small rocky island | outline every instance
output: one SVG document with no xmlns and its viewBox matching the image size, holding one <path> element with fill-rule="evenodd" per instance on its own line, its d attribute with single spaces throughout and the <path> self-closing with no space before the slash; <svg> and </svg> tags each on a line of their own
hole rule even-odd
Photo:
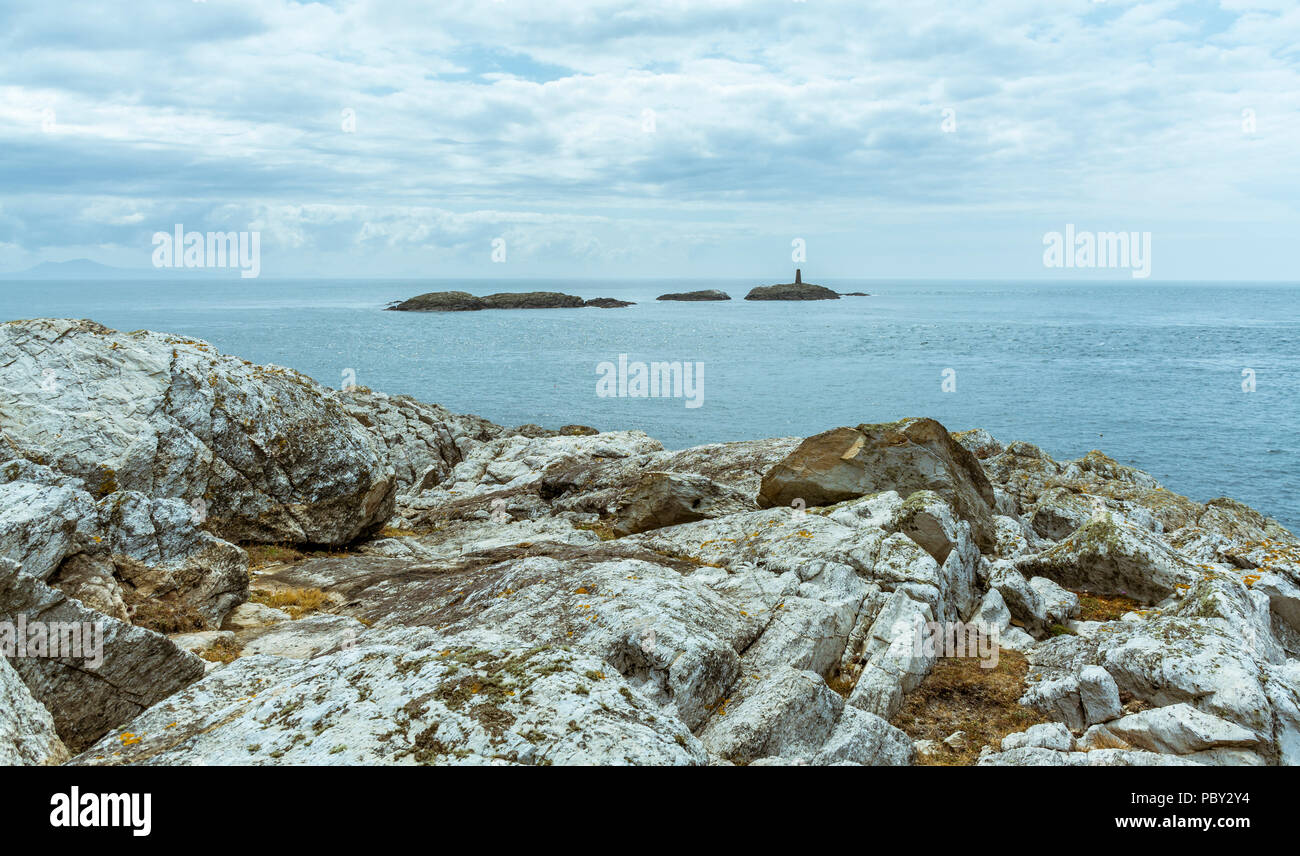
<svg viewBox="0 0 1300 856">
<path fill-rule="evenodd" d="M 617 308 L 636 305 L 632 302 L 609 298 L 594 298 L 585 300 L 581 297 L 555 292 L 512 292 L 496 293 L 481 297 L 462 291 L 428 292 L 387 307 L 387 311 L 437 311 L 441 312 L 474 311 L 489 309 L 531 309 L 592 307 L 597 308 Z"/>
<path fill-rule="evenodd" d="M 839 299 L 840 295 L 836 292 L 823 286 L 801 282 L 801 270 L 797 269 L 794 283 L 790 283 L 756 287 L 749 292 L 745 299 L 750 300 L 796 301 Z"/>
<path fill-rule="evenodd" d="M 727 301 L 731 299 L 729 295 L 719 290 L 710 289 L 679 293 L 671 293 L 659 296 L 655 299 L 662 301 Z"/>
<path fill-rule="evenodd" d="M 196 339 L 143 330 L 123 333 L 86 320 L 38 319 L 0 323 L 0 765 L 770 765 L 1191 766 L 1300 764 L 1300 540 L 1274 520 L 1228 497 L 1196 502 L 1098 451 L 1059 461 L 1028 441 L 1002 442 L 981 429 L 953 433 L 927 417 L 835 427 L 818 434 L 668 449 L 641 431 L 501 425 L 411 398 L 358 387 L 334 391 L 289 368 L 245 362 Z M 103 628 L 98 653 L 15 649 L 14 630 L 55 622 Z M 976 627 L 989 649 L 953 651 L 917 635 Z"/>
</svg>

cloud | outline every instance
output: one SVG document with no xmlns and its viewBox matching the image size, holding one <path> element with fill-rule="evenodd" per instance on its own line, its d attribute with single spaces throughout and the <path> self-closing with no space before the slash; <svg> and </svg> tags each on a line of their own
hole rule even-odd
<svg viewBox="0 0 1300 856">
<path fill-rule="evenodd" d="M 819 257 L 829 275 L 1040 276 L 1038 237 L 1070 220 L 1102 229 L 1150 229 L 1179 255 L 1157 261 L 1154 273 L 1297 278 L 1295 263 L 1284 250 L 1231 257 L 1233 243 L 1299 226 L 1300 166 L 1292 153 L 1300 131 L 1300 9 L 1270 0 L 995 2 L 981 4 L 742 0 L 445 0 L 433 15 L 425 2 L 141 1 L 127 18 L 114 8 L 56 1 L 7 7 L 0 42 L 0 239 L 8 265 L 58 258 L 86 246 L 118 247 L 100 261 L 146 264 L 152 232 L 182 221 L 196 229 L 263 228 L 267 273 L 402 273 L 436 261 L 450 275 L 497 275 L 484 241 L 507 236 L 511 275 L 570 270 L 607 274 L 748 275 L 786 254 L 793 234 L 833 251 Z"/>
</svg>

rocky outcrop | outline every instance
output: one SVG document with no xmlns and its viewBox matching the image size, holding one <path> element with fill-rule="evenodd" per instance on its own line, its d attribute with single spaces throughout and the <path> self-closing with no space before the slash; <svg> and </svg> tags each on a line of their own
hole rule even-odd
<svg viewBox="0 0 1300 856">
<path fill-rule="evenodd" d="M 891 489 L 905 496 L 919 490 L 931 490 L 952 504 L 960 517 L 970 523 L 980 549 L 991 550 L 996 541 L 993 516 L 994 494 L 977 458 L 955 441 L 940 424 L 931 419 L 910 419 L 893 423 L 861 425 L 856 428 L 837 428 L 810 438 L 764 476 L 758 502 L 767 507 L 802 502 L 805 507 L 830 505 L 848 499 Z"/>
<path fill-rule="evenodd" d="M 444 292 L 432 292 L 419 295 L 386 307 L 387 311 L 475 311 L 487 308 L 484 299 L 463 291 L 446 291 Z"/>
<path fill-rule="evenodd" d="M 1064 585 L 1100 593 L 1130 595 L 1143 601 L 1157 601 L 1173 593 L 1178 586 L 1189 587 L 1199 576 L 1193 564 L 1152 533 L 1108 513 L 1094 520 L 1090 520 L 1049 549 L 1017 560 L 1016 567 L 1024 574 L 1049 578 Z"/>
<path fill-rule="evenodd" d="M 0 760 L 57 763 L 60 740 L 85 764 L 711 764 L 720 765 L 972 763 L 987 765 L 1300 764 L 1300 540 L 1255 510 L 1223 498 L 1199 504 L 1098 453 L 1059 463 L 1028 443 L 1004 444 L 979 429 L 954 435 L 927 419 L 672 451 L 640 432 L 502 427 L 432 405 L 355 388 L 338 393 L 310 386 L 313 406 L 338 423 L 326 437 L 357 436 L 388 484 L 393 510 L 365 525 L 383 533 L 328 553 L 260 548 L 250 572 L 241 551 L 186 515 L 185 493 L 152 493 L 137 482 L 104 490 L 62 460 L 79 461 L 129 404 L 93 391 L 103 410 L 91 429 L 70 420 L 57 457 L 22 433 L 0 478 L 0 614 L 102 623 L 105 660 L 96 668 L 51 657 L 20 656 L 0 681 Z M 129 623 L 160 604 L 192 609 L 202 627 L 177 627 L 171 640 Z M 949 635 L 974 628 L 1000 647 L 953 652 Z M 169 403 L 196 397 L 167 357 Z M 132 334 L 103 358 L 129 346 L 148 351 L 156 334 Z M 316 468 L 338 467 L 336 447 L 317 449 Z M 195 453 L 231 445 L 195 432 Z M 255 405 L 223 403 L 221 414 L 247 414 Z M 177 464 L 167 484 L 181 485 L 187 470 Z M 275 384 L 248 393 L 279 397 Z"/>
<path fill-rule="evenodd" d="M 514 292 L 496 293 L 480 297 L 461 291 L 447 291 L 422 294 L 387 307 L 391 311 L 475 311 L 489 309 L 526 309 L 598 307 L 607 308 L 634 304 L 610 298 L 596 298 L 586 301 L 581 297 L 555 292 Z"/>
<path fill-rule="evenodd" d="M 1204 713 L 1188 703 L 1179 703 L 1132 714 L 1093 726 L 1083 736 L 1080 743 L 1084 749 L 1110 748 L 1135 749 L 1167 754 L 1186 755 L 1211 749 L 1232 748 L 1254 749 L 1260 746 L 1262 740 L 1249 730 L 1219 717 Z"/>
<path fill-rule="evenodd" d="M 819 285 L 787 283 L 756 287 L 750 290 L 744 299 L 758 301 L 791 301 L 830 300 L 839 299 L 840 295 L 831 289 Z"/>
<path fill-rule="evenodd" d="M 793 301 L 839 299 L 840 295 L 833 290 L 822 286 L 802 282 L 801 271 L 797 270 L 794 283 L 776 284 L 777 285 L 754 287 L 746 296 L 745 300 L 778 300 Z"/>
<path fill-rule="evenodd" d="M 657 708 L 601 658 L 557 647 L 495 648 L 481 640 L 454 637 L 426 628 L 396 628 L 376 632 L 352 648 L 306 661 L 262 655 L 240 659 L 149 711 L 131 726 L 137 742 L 126 748 L 110 736 L 73 760 L 79 764 L 292 765 L 589 765 L 703 765 L 708 759 L 701 742 L 677 719 L 656 714 Z"/>
<path fill-rule="evenodd" d="M 633 301 L 628 301 L 612 298 L 592 298 L 584 301 L 584 306 L 598 308 L 621 308 L 635 305 Z"/>
<path fill-rule="evenodd" d="M 483 298 L 486 309 L 532 309 L 555 308 L 581 308 L 585 302 L 582 298 L 556 292 L 534 292 L 512 293 L 508 292 L 488 295 Z"/>
<path fill-rule="evenodd" d="M 89 321 L 39 320 L 0 324 L 0 350 L 10 358 L 0 368 L 5 407 L 0 408 L 0 433 L 11 456 L 36 462 L 81 480 L 95 500 L 126 489 L 151 497 L 178 499 L 199 513 L 207 530 L 228 540 L 283 541 L 342 544 L 377 530 L 391 513 L 395 484 L 367 433 L 333 395 L 302 374 L 276 366 L 258 366 L 220 354 L 204 342 L 144 331 L 122 334 Z"/>
<path fill-rule="evenodd" d="M 679 293 L 670 293 L 659 296 L 656 300 L 667 301 L 723 301 L 731 299 L 729 295 L 719 290 L 710 289 Z"/>
</svg>

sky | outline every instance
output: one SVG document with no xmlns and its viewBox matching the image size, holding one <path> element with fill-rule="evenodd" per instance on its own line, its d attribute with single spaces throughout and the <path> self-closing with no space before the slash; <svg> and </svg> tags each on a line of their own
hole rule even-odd
<svg viewBox="0 0 1300 856">
<path fill-rule="evenodd" d="M 1129 278 L 1129 270 L 1044 267 L 1044 236 L 1064 230 L 1150 232 L 1150 279 L 1300 280 L 1300 4 L 1293 0 L 986 0 L 982 2 L 831 0 L 365 0 L 307 3 L 284 0 L 141 0 L 0 2 L 0 273 L 78 257 L 127 268 L 151 269 L 154 232 L 258 231 L 262 276 L 464 277 L 754 277 L 775 283 L 800 266 L 807 282 L 845 278 Z"/>
</svg>

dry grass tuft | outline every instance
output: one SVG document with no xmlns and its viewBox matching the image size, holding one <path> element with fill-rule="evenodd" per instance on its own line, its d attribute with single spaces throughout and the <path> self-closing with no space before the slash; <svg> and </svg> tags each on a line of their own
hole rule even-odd
<svg viewBox="0 0 1300 856">
<path fill-rule="evenodd" d="M 173 596 L 164 598 L 127 598 L 131 611 L 131 620 L 133 624 L 165 635 L 194 632 L 207 629 L 207 622 L 192 604 Z"/>
<path fill-rule="evenodd" d="M 292 619 L 296 620 L 307 614 L 318 611 L 330 603 L 330 596 L 318 588 L 305 589 L 255 590 L 250 592 L 250 601 L 279 609 L 289 614 Z"/>
<path fill-rule="evenodd" d="M 1119 620 L 1125 613 L 1142 609 L 1143 603 L 1122 595 L 1109 595 L 1093 594 L 1083 590 L 1073 591 L 1079 598 L 1080 608 L 1079 621 L 1097 621 L 1101 622 Z"/>
<path fill-rule="evenodd" d="M 573 528 L 593 532 L 599 537 L 601 541 L 610 541 L 614 540 L 618 537 L 609 523 L 604 521 L 582 522 L 573 522 Z"/>
<path fill-rule="evenodd" d="M 939 742 L 956 731 L 965 731 L 967 738 L 966 747 L 960 751 L 943 748 L 931 759 L 917 761 L 922 765 L 968 766 L 976 763 L 982 746 L 988 744 L 998 751 L 1002 737 L 1048 720 L 1042 713 L 1018 703 L 1024 691 L 1028 665 L 1023 653 L 1002 649 L 997 667 L 989 669 L 981 667 L 979 658 L 941 658 L 919 687 L 907 696 L 902 708 L 892 722 L 915 740 L 927 739 Z"/>
<path fill-rule="evenodd" d="M 243 546 L 249 557 L 249 565 L 250 571 L 273 565 L 288 564 L 304 559 L 304 554 L 287 545 L 254 544 Z"/>
<path fill-rule="evenodd" d="M 217 662 L 225 664 L 232 662 L 240 656 L 241 648 L 238 643 L 230 639 L 220 638 L 211 647 L 199 654 L 202 659 L 212 662 Z"/>
</svg>

